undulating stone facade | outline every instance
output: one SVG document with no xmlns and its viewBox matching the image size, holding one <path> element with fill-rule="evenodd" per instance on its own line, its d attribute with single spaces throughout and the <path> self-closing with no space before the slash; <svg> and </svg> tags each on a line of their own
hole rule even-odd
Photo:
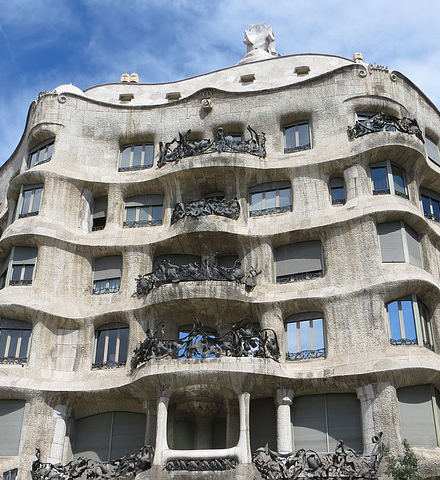
<svg viewBox="0 0 440 480">
<path fill-rule="evenodd" d="M 68 84 L 40 94 L 30 108 L 23 136 L 13 155 L 0 169 L 0 318 L 0 472 L 10 472 L 10 478 L 29 479 L 37 447 L 44 468 L 85 457 L 102 462 L 137 453 L 146 471 L 117 474 L 147 479 L 210 478 L 240 479 L 263 478 L 251 459 L 260 446 L 285 454 L 302 449 L 323 453 L 335 451 L 339 439 L 367 459 L 374 449 L 373 436 L 379 432 L 395 452 L 406 437 L 419 457 L 423 477 L 440 477 L 440 354 L 440 253 L 440 209 L 439 110 L 402 74 L 374 64 L 327 55 L 276 55 L 271 31 L 261 27 L 246 32 L 247 54 L 237 66 L 172 83 L 154 85 L 139 83 L 137 75 L 124 75 L 119 83 L 96 86 L 85 91 Z"/>
</svg>

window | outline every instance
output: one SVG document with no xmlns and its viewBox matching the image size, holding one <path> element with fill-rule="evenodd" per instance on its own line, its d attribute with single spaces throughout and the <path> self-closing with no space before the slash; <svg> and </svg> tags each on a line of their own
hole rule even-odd
<svg viewBox="0 0 440 480">
<path fill-rule="evenodd" d="M 40 209 L 41 201 L 43 190 L 43 185 L 28 185 L 26 186 L 22 186 L 19 200 L 18 209 L 18 218 L 22 218 L 30 216 L 38 215 Z"/>
<path fill-rule="evenodd" d="M 396 221 L 377 224 L 382 260 L 383 263 L 408 263 L 422 268 L 422 264 L 419 241 L 417 233 L 408 225 L 402 221 Z"/>
<path fill-rule="evenodd" d="M 27 164 L 29 169 L 37 165 L 48 162 L 50 161 L 53 153 L 54 140 L 52 139 L 39 146 L 35 149 L 29 154 Z"/>
<path fill-rule="evenodd" d="M 425 217 L 437 221 L 435 222 L 440 222 L 440 195 L 433 191 L 426 189 L 422 188 L 420 189 L 423 211 Z"/>
<path fill-rule="evenodd" d="M 95 198 L 94 202 L 92 218 L 93 223 L 92 224 L 92 231 L 98 231 L 104 229 L 106 224 L 107 208 L 107 196 L 103 196 L 101 197 Z"/>
<path fill-rule="evenodd" d="M 405 176 L 404 170 L 392 164 L 388 160 L 384 162 L 380 162 L 370 165 L 372 182 L 373 184 L 373 195 L 390 194 L 397 195 L 408 199 L 409 198 L 406 187 Z"/>
<path fill-rule="evenodd" d="M 145 143 L 143 144 L 139 144 L 126 146 L 121 149 L 119 171 L 130 171 L 144 169 L 153 167 L 154 153 L 154 145 L 151 143 Z"/>
<path fill-rule="evenodd" d="M 0 402 L 0 456 L 17 456 L 19 452 L 19 447 L 24 413 L 25 401 L 21 400 L 3 399 Z"/>
<path fill-rule="evenodd" d="M 292 210 L 292 204 L 291 187 L 289 181 L 282 181 L 278 182 L 267 183 L 254 186 L 249 189 L 250 217 L 289 212 Z"/>
<path fill-rule="evenodd" d="M 277 283 L 283 283 L 320 277 L 323 275 L 323 271 L 321 245 L 321 241 L 309 241 L 285 245 L 277 248 L 275 252 L 275 259 L 276 279 Z"/>
<path fill-rule="evenodd" d="M 345 184 L 343 178 L 334 178 L 330 180 L 329 186 L 332 205 L 341 205 L 345 204 L 346 199 L 345 188 Z"/>
<path fill-rule="evenodd" d="M 439 446 L 440 433 L 438 429 L 438 418 L 440 418 L 440 393 L 431 385 L 419 385 L 397 389 L 397 396 L 399 403 L 400 417 L 402 438 L 406 438 L 411 446 L 422 447 L 435 447 Z"/>
<path fill-rule="evenodd" d="M 344 444 L 358 452 L 362 452 L 363 448 L 360 405 L 355 394 L 347 393 L 333 393 L 335 394 L 313 395 L 295 397 L 291 408 L 295 451 L 301 448 L 321 453 L 334 451 L 339 440 L 343 438 Z"/>
<path fill-rule="evenodd" d="M 99 295 L 100 294 L 115 293 L 119 292 L 122 269 L 122 256 L 118 255 L 105 257 L 97 258 L 94 263 L 93 288 L 93 294 Z"/>
<path fill-rule="evenodd" d="M 203 331 L 206 335 L 202 334 L 196 335 L 193 331 L 195 325 L 184 325 L 179 328 L 179 340 L 182 344 L 179 350 L 179 357 L 186 358 L 212 358 L 218 356 L 214 353 L 209 352 L 211 346 L 209 339 L 215 338 L 217 333 L 214 329 L 207 327 L 203 327 Z M 189 339 L 189 335 L 192 331 L 193 335 Z"/>
<path fill-rule="evenodd" d="M 422 303 L 418 301 L 416 295 L 412 295 L 394 301 L 387 304 L 387 308 L 390 326 L 390 343 L 393 345 L 415 345 L 424 346 L 434 351 L 433 333 L 430 320 L 427 309 Z"/>
<path fill-rule="evenodd" d="M 163 195 L 140 195 L 125 199 L 125 220 L 123 224 L 124 227 L 136 227 L 149 226 L 162 225 L 163 207 Z"/>
<path fill-rule="evenodd" d="M 378 113 L 368 112 L 358 112 L 360 113 L 356 113 L 357 117 L 357 121 L 362 125 L 368 127 L 371 119 L 376 115 L 378 115 Z M 383 128 L 384 131 L 390 132 L 394 132 L 396 131 L 396 127 L 392 124 L 386 123 Z M 379 125 L 378 121 L 373 123 Z"/>
<path fill-rule="evenodd" d="M 437 144 L 433 139 L 428 136 L 425 136 L 426 144 L 426 150 L 429 161 L 430 160 L 439 166 L 440 166 L 440 157 L 439 150 Z"/>
<path fill-rule="evenodd" d="M 5 260 L 3 264 L 0 276 L 0 289 L 5 287 L 8 283 L 11 286 L 16 286 L 31 285 L 33 280 L 37 256 L 37 248 L 33 247 L 13 247 L 11 252 Z"/>
<path fill-rule="evenodd" d="M 30 343 L 30 339 L 32 327 L 29 323 L 21 321 L 12 320 L 4 318 L 0 318 L 0 363 L 15 363 L 22 364 L 26 363 L 28 356 Z"/>
<path fill-rule="evenodd" d="M 127 324 L 121 323 L 112 323 L 104 325 L 96 330 L 95 335 L 95 351 L 93 367 L 99 368 L 106 367 L 115 367 L 124 366 L 127 360 L 129 329 Z"/>
<path fill-rule="evenodd" d="M 109 412 L 83 418 L 76 420 L 75 427 L 75 438 L 73 444 L 73 460 L 75 461 L 82 456 L 97 461 L 106 461 L 118 459 L 130 452 L 137 452 L 144 445 L 145 435 L 145 414 L 126 412 Z"/>
<path fill-rule="evenodd" d="M 286 329 L 288 350 L 285 357 L 289 360 L 299 360 L 325 357 L 325 343 L 324 336 L 323 317 L 322 313 L 316 312 L 310 312 L 291 316 L 287 318 L 285 327 Z"/>
<path fill-rule="evenodd" d="M 285 144 L 284 153 L 291 153 L 312 148 L 311 147 L 310 134 L 310 127 L 309 122 L 300 122 L 285 127 L 284 130 Z"/>
</svg>

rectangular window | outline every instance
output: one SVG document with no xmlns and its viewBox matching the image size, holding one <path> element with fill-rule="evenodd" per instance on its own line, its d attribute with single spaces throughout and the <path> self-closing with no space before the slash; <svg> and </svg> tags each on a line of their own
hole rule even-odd
<svg viewBox="0 0 440 480">
<path fill-rule="evenodd" d="M 127 360 L 129 329 L 127 324 L 115 323 L 113 324 L 108 324 L 101 327 L 95 332 L 95 353 L 93 367 L 97 368 L 106 367 L 113 367 L 124 366 Z"/>
<path fill-rule="evenodd" d="M 118 255 L 105 257 L 97 258 L 94 263 L 93 288 L 93 294 L 99 295 L 100 294 L 117 293 L 120 289 L 120 284 L 122 272 L 122 256 Z"/>
<path fill-rule="evenodd" d="M 300 122 L 285 127 L 284 130 L 285 144 L 284 153 L 291 153 L 312 148 L 311 147 L 310 134 L 310 127 L 309 122 Z"/>
<path fill-rule="evenodd" d="M 37 215 L 39 212 L 40 208 L 43 189 L 43 185 L 28 185 L 22 187 L 19 203 L 19 218 Z"/>
<path fill-rule="evenodd" d="M 421 196 L 422 206 L 425 217 L 433 220 L 440 223 L 440 195 L 435 192 L 429 190 L 424 188 L 420 189 Z"/>
<path fill-rule="evenodd" d="M 14 363 L 23 364 L 27 361 L 29 350 L 31 331 L 31 325 L 27 322 L 11 320 L 4 318 L 0 318 L 0 363 Z"/>
<path fill-rule="evenodd" d="M 9 285 L 14 286 L 32 285 L 37 255 L 37 248 L 33 247 L 14 247 L 12 259 L 11 272 Z"/>
<path fill-rule="evenodd" d="M 373 119 L 373 117 L 374 117 L 379 114 L 378 113 L 368 112 L 358 112 L 360 113 L 356 113 L 358 123 L 368 128 L 372 119 L 374 124 L 373 128 L 375 131 L 377 127 L 378 127 L 379 123 Z M 385 131 L 392 132 L 396 132 L 396 127 L 392 124 L 386 123 L 384 127 L 381 128 Z M 382 120 L 381 123 L 382 125 Z"/>
<path fill-rule="evenodd" d="M 323 267 L 321 245 L 321 241 L 306 241 L 282 246 L 277 248 L 275 254 L 276 279 L 278 283 L 283 283 L 320 277 L 323 275 Z"/>
<path fill-rule="evenodd" d="M 288 212 L 292 211 L 292 202 L 290 182 L 288 181 L 281 182 L 275 182 L 258 185 L 250 188 L 249 191 L 249 208 L 251 217 Z"/>
<path fill-rule="evenodd" d="M 322 314 L 316 314 L 308 313 L 289 317 L 286 321 L 286 328 L 288 349 L 287 356 L 287 360 L 300 360 L 325 357 L 325 349 L 324 336 L 323 319 Z"/>
<path fill-rule="evenodd" d="M 51 140 L 43 144 L 36 149 L 31 152 L 28 157 L 28 161 L 27 163 L 29 169 L 37 165 L 48 162 L 50 161 L 53 153 L 54 141 L 55 140 Z"/>
<path fill-rule="evenodd" d="M 154 145 L 151 143 L 143 143 L 145 144 L 132 145 L 126 146 L 121 149 L 119 171 L 130 171 L 144 169 L 153 167 L 154 155 Z"/>
<path fill-rule="evenodd" d="M 140 195 L 125 199 L 125 220 L 123 223 L 123 227 L 137 227 L 162 225 L 163 205 L 163 195 Z"/>
<path fill-rule="evenodd" d="M 15 400 L 0 400 L 0 456 L 17 456 L 19 453 L 19 448 L 25 405 L 25 401 L 21 400 Z"/>
<path fill-rule="evenodd" d="M 403 197 L 408 199 L 409 198 L 406 185 L 405 177 L 405 173 L 403 169 L 391 163 L 389 160 L 384 162 L 380 162 L 370 165 L 371 176 L 373 187 L 373 195 L 391 194 Z"/>
<path fill-rule="evenodd" d="M 93 207 L 92 222 L 92 231 L 98 231 L 104 229 L 106 224 L 107 208 L 107 202 L 108 204 L 107 196 L 103 196 L 101 197 L 95 198 Z"/>
<path fill-rule="evenodd" d="M 343 178 L 332 178 L 329 183 L 331 200 L 332 205 L 341 205 L 345 204 L 346 199 L 345 188 L 345 183 Z"/>
<path fill-rule="evenodd" d="M 390 343 L 393 345 L 415 345 L 424 346 L 434 351 L 433 336 L 431 324 L 426 307 L 422 303 L 418 301 L 416 295 L 411 296 L 396 300 L 387 304 L 387 308 L 390 327 Z"/>
<path fill-rule="evenodd" d="M 436 164 L 436 165 L 440 166 L 440 157 L 439 150 L 437 144 L 433 139 L 428 136 L 425 136 L 425 142 L 427 155 L 429 160 L 430 160 Z"/>
<path fill-rule="evenodd" d="M 379 223 L 377 227 L 382 258 L 382 263 L 408 263 L 418 267 L 422 267 L 420 247 L 417 233 L 408 225 L 402 221 Z"/>
</svg>

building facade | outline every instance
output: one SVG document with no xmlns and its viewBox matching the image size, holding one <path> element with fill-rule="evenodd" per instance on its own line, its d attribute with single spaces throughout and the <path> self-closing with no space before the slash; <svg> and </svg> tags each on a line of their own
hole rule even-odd
<svg viewBox="0 0 440 480">
<path fill-rule="evenodd" d="M 30 108 L 23 136 L 13 155 L 0 169 L 0 473 L 27 480 L 38 447 L 41 463 L 59 464 L 86 457 L 99 462 L 115 459 L 149 444 L 152 466 L 141 478 L 199 478 L 205 461 L 223 478 L 258 478 L 251 454 L 264 445 L 283 454 L 303 448 L 321 453 L 334 451 L 340 438 L 355 451 L 369 456 L 374 448 L 373 436 L 379 432 L 395 452 L 404 438 L 415 448 L 424 478 L 440 476 L 440 310 L 440 224 L 440 112 L 429 99 L 402 74 L 374 64 L 327 55 L 276 55 L 271 29 L 255 27 L 246 32 L 247 55 L 236 66 L 176 82 L 155 85 L 139 83 L 137 75 L 123 75 L 120 82 L 82 90 L 69 84 L 40 94 Z"/>
</svg>

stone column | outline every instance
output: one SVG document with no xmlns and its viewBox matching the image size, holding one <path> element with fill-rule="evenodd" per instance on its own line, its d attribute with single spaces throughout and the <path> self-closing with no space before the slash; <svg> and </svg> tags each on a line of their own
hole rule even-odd
<svg viewBox="0 0 440 480">
<path fill-rule="evenodd" d="M 250 443 L 250 393 L 246 392 L 243 392 L 238 395 L 239 409 L 239 424 L 240 428 L 238 445 L 239 449 L 239 463 L 244 464 L 250 464 L 252 461 Z"/>
<path fill-rule="evenodd" d="M 163 392 L 159 398 L 157 408 L 156 440 L 155 445 L 155 452 L 153 462 L 154 465 L 162 465 L 163 451 L 168 449 L 167 430 L 168 406 L 169 406 L 170 394 L 167 392 Z"/>
<path fill-rule="evenodd" d="M 53 413 L 53 417 L 55 420 L 55 425 L 53 437 L 49 457 L 47 458 L 47 462 L 52 464 L 63 463 L 64 444 L 65 440 L 67 425 L 67 421 L 68 417 L 67 412 L 68 409 L 66 405 L 57 405 L 54 409 Z"/>
<path fill-rule="evenodd" d="M 288 453 L 292 452 L 293 448 L 292 428 L 291 421 L 291 407 L 293 399 L 293 393 L 292 389 L 281 388 L 277 389 L 275 403 L 277 407 L 277 449 L 279 453 Z"/>
<path fill-rule="evenodd" d="M 122 194 L 121 189 L 119 185 L 114 185 L 110 184 L 108 194 L 107 214 L 106 225 L 106 230 L 111 229 L 109 230 L 120 229 L 122 225 L 124 212 L 124 203 Z"/>
<path fill-rule="evenodd" d="M 260 306 L 260 326 L 261 330 L 266 329 L 271 329 L 275 332 L 277 339 L 280 352 L 280 361 L 284 362 L 286 357 L 285 352 L 286 349 L 284 345 L 285 331 L 284 325 L 283 316 L 281 309 L 277 304 L 273 304 L 269 306 L 264 305 Z"/>
<path fill-rule="evenodd" d="M 369 455 L 373 447 L 372 438 L 375 433 L 374 419 L 373 414 L 373 410 L 372 406 L 375 396 L 373 386 L 372 384 L 360 387 L 356 390 L 357 396 L 360 402 L 361 409 L 362 423 L 362 428 L 364 451 L 364 455 Z"/>
<path fill-rule="evenodd" d="M 144 407 L 146 414 L 146 424 L 145 439 L 144 441 L 145 445 L 155 446 L 156 437 L 157 417 L 157 404 L 152 401 L 144 400 Z"/>
<path fill-rule="evenodd" d="M 232 447 L 236 445 L 239 437 L 239 411 L 237 399 L 233 398 L 234 399 L 228 399 L 226 403 L 226 448 Z"/>
</svg>

